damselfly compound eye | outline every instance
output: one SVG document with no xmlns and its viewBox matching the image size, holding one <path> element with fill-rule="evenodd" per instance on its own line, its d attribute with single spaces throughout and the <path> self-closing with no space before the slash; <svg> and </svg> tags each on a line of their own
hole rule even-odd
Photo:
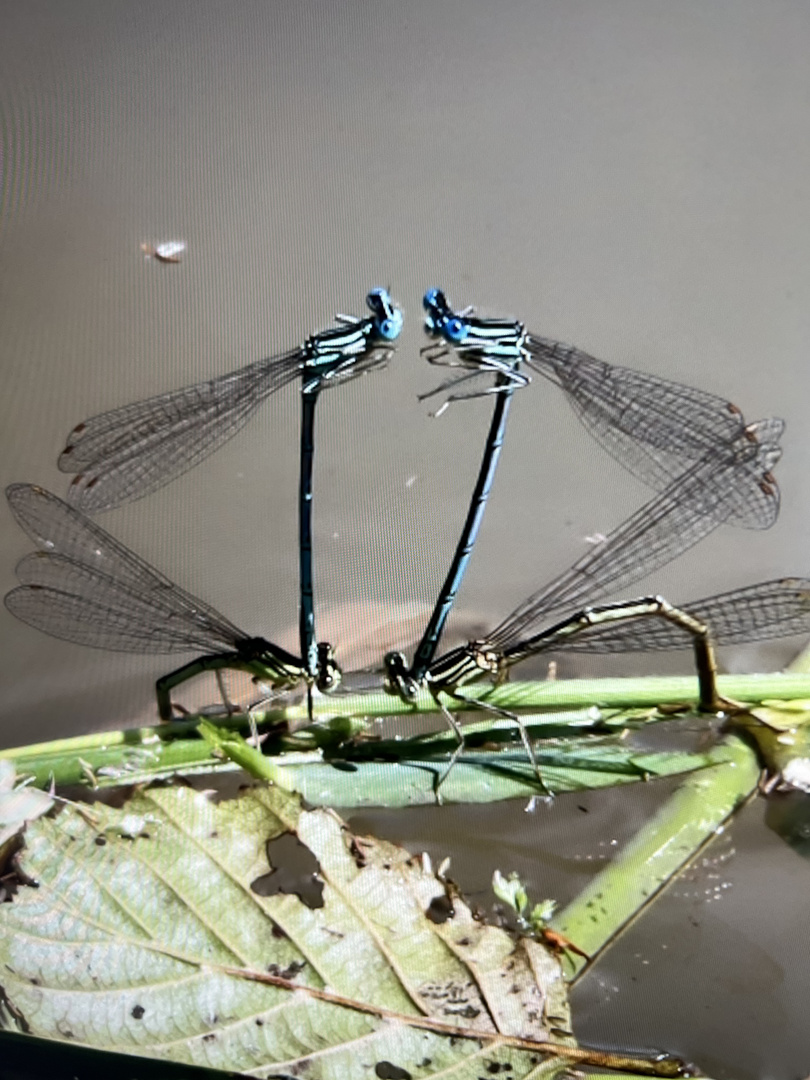
<svg viewBox="0 0 810 1080">
<path fill-rule="evenodd" d="M 402 330 L 403 320 L 401 313 L 396 309 L 391 316 L 380 321 L 378 328 L 380 335 L 386 340 L 392 341 L 398 337 Z"/>
<path fill-rule="evenodd" d="M 461 342 L 466 338 L 468 331 L 467 325 L 464 320 L 456 317 L 447 320 L 444 326 L 445 334 L 447 338 L 454 342 Z"/>
</svg>

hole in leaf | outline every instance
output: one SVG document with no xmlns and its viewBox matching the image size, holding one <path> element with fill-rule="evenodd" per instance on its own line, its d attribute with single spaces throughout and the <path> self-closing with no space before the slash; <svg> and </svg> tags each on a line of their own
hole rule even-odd
<svg viewBox="0 0 810 1080">
<path fill-rule="evenodd" d="M 432 900 L 425 913 L 426 917 L 435 924 L 440 925 L 445 922 L 453 916 L 454 912 L 452 904 L 447 896 L 442 895 L 436 897 Z"/>
<path fill-rule="evenodd" d="M 382 1080 L 411 1080 L 411 1074 L 406 1070 L 395 1065 L 388 1061 L 381 1061 L 376 1064 L 375 1069 L 376 1076 Z"/>
<path fill-rule="evenodd" d="M 251 888 L 258 896 L 273 896 L 278 894 L 295 895 L 310 909 L 323 908 L 323 884 L 318 877 L 319 865 L 312 853 L 291 834 L 286 834 L 269 842 L 267 848 L 269 862 L 272 868 L 268 874 L 260 876 L 251 883 Z"/>
</svg>

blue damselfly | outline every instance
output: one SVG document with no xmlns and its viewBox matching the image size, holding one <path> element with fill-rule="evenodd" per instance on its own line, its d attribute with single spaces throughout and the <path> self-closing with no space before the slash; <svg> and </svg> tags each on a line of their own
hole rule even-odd
<svg viewBox="0 0 810 1080">
<path fill-rule="evenodd" d="M 528 333 L 521 321 L 476 317 L 470 308 L 455 313 L 442 290 L 434 287 L 425 293 L 426 330 L 436 339 L 421 351 L 431 364 L 461 369 L 421 399 L 447 394 L 438 416 L 451 402 L 495 394 L 495 405 L 477 481 L 451 566 L 406 676 L 417 685 L 428 671 L 468 564 L 488 500 L 503 441 L 511 395 L 531 382 L 521 363 L 561 386 L 587 428 L 622 464 L 659 492 L 712 447 L 725 445 L 743 436 L 745 428 L 741 411 L 728 401 L 692 388 L 598 360 L 577 349 Z M 731 510 L 728 521 L 753 528 L 763 527 L 755 515 L 743 508 Z"/>
<path fill-rule="evenodd" d="M 429 324 L 441 340 L 423 351 L 431 363 L 457 369 L 456 373 L 427 395 L 447 394 L 444 404 L 497 392 L 495 381 L 506 376 L 517 387 L 526 385 L 530 377 L 509 359 L 505 365 L 496 342 L 509 336 L 520 340 L 523 360 L 529 369 L 559 386 L 587 430 L 620 464 L 654 490 L 659 491 L 716 446 L 730 443 L 742 436 L 747 424 L 738 406 L 723 398 L 677 382 L 602 361 L 575 347 L 527 331 L 519 320 L 477 318 L 469 307 L 456 314 L 440 289 L 430 290 Z M 729 523 L 750 528 L 762 528 L 756 516 L 750 517 L 744 508 L 729 517 Z"/>
<path fill-rule="evenodd" d="M 364 319 L 338 314 L 338 326 L 320 332 L 284 354 L 259 361 L 231 373 L 101 414 L 78 425 L 71 433 L 57 464 L 63 471 L 76 474 L 68 490 L 68 501 L 85 513 L 96 513 L 151 493 L 202 461 L 237 433 L 270 395 L 296 378 L 301 378 L 302 410 L 299 494 L 300 648 L 311 686 L 318 676 L 318 649 L 315 632 L 312 559 L 312 490 L 315 404 L 321 391 L 386 365 L 393 352 L 393 343 L 400 335 L 404 319 L 384 288 L 370 290 L 365 300 L 372 314 Z"/>
<path fill-rule="evenodd" d="M 460 704 L 469 703 L 458 687 L 485 677 L 501 681 L 510 667 L 529 656 L 554 648 L 572 647 L 567 644 L 589 630 L 594 651 L 617 651 L 597 647 L 608 642 L 613 628 L 605 624 L 657 614 L 682 629 L 669 633 L 690 633 L 694 639 L 701 675 L 701 706 L 709 709 L 717 699 L 707 632 L 714 630 L 710 618 L 705 628 L 697 611 L 674 609 L 659 597 L 645 597 L 627 604 L 609 604 L 593 608 L 593 602 L 626 587 L 676 558 L 725 522 L 744 516 L 766 529 L 778 516 L 779 490 L 770 470 L 780 457 L 779 441 L 784 426 L 782 420 L 772 419 L 749 424 L 737 439 L 711 450 L 556 579 L 527 598 L 506 619 L 483 638 L 453 650 L 431 663 L 421 680 L 414 679 L 401 652 L 386 656 L 387 687 L 405 700 L 413 700 L 421 684 L 429 689 L 463 746 L 459 727 L 441 699 L 442 694 Z M 550 627 L 542 627 L 551 615 L 566 610 L 577 612 Z M 640 636 L 622 628 L 626 640 L 635 649 Z M 534 757 L 521 722 L 516 716 L 527 751 Z M 668 631 L 660 629 L 661 641 Z"/>
<path fill-rule="evenodd" d="M 392 355 L 394 342 L 402 330 L 402 313 L 393 306 L 386 289 L 373 289 L 366 298 L 373 315 L 364 319 L 342 315 L 337 316 L 338 326 L 319 332 L 285 353 L 256 361 L 238 370 L 97 415 L 75 426 L 57 463 L 63 472 L 75 474 L 68 491 L 68 501 L 85 513 L 97 513 L 150 494 L 201 462 L 236 434 L 269 396 L 299 377 L 311 388 L 318 379 L 324 387 L 339 384 L 382 365 Z"/>
</svg>

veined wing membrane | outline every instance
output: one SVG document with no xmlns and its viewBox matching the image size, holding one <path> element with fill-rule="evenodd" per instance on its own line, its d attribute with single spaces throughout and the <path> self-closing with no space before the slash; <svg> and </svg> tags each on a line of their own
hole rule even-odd
<svg viewBox="0 0 810 1080">
<path fill-rule="evenodd" d="M 24 584 L 51 588 L 64 593 L 75 593 L 112 610 L 149 608 L 156 624 L 167 619 L 184 619 L 192 636 L 188 649 L 194 649 L 197 633 L 208 643 L 215 638 L 218 648 L 245 635 L 213 608 L 179 587 L 89 519 L 44 489 L 32 485 L 16 484 L 8 488 L 6 494 L 15 519 L 42 551 L 23 558 L 16 571 Z"/>
<path fill-rule="evenodd" d="M 746 507 L 753 518 L 772 522 L 778 514 L 779 492 L 770 470 L 780 456 L 778 441 L 784 426 L 777 418 L 750 424 L 736 444 L 715 449 L 626 521 L 555 580 L 525 600 L 486 640 L 497 648 L 526 636 L 550 613 L 564 608 L 571 610 L 622 590 L 679 556 L 726 521 L 730 513 Z"/>
<path fill-rule="evenodd" d="M 7 605 L 13 613 L 31 625 L 61 639 L 116 651 L 130 651 L 133 647 L 123 642 L 133 640 L 142 641 L 142 652 L 217 651 L 236 648 L 237 643 L 248 636 L 212 608 L 199 602 L 193 606 L 188 601 L 194 599 L 179 589 L 162 589 L 143 594 L 95 570 L 58 555 L 34 553 L 19 562 L 16 573 L 22 587 L 7 595 Z"/>
<path fill-rule="evenodd" d="M 69 490 L 69 498 L 87 512 L 105 509 L 153 492 L 191 468 L 232 438 L 269 396 L 298 376 L 305 354 L 300 348 L 286 354 L 256 362 L 241 370 L 107 412 L 86 421 L 73 430 L 57 463 L 62 471 L 77 474 Z"/>
<path fill-rule="evenodd" d="M 728 400 L 703 391 L 628 368 L 604 362 L 574 347 L 530 334 L 527 338 L 528 363 L 531 368 L 560 387 L 566 394 L 572 407 L 591 434 L 617 461 L 653 489 L 660 490 L 718 443 L 733 441 L 742 434 L 745 422 L 740 410 Z"/>
</svg>

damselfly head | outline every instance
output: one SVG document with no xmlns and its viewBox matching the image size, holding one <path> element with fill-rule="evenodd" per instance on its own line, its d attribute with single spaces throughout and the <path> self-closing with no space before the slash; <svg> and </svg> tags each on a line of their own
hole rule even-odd
<svg viewBox="0 0 810 1080">
<path fill-rule="evenodd" d="M 443 291 L 437 288 L 433 288 L 426 291 L 423 298 L 423 307 L 426 313 L 425 326 L 428 331 L 436 333 L 441 333 L 442 323 L 450 309 Z"/>
<path fill-rule="evenodd" d="M 445 321 L 441 329 L 446 339 L 455 344 L 463 342 L 467 337 L 469 330 L 468 323 L 464 320 L 457 316 L 453 316 Z"/>
<path fill-rule="evenodd" d="M 397 695 L 406 701 L 412 701 L 417 697 L 418 688 L 414 680 L 409 674 L 407 662 L 403 652 L 393 651 L 386 654 L 384 658 L 385 673 L 385 687 L 386 692 Z"/>
<path fill-rule="evenodd" d="M 445 295 L 441 289 L 437 288 L 430 288 L 425 293 L 423 299 L 423 306 L 428 315 L 435 316 L 446 312 L 449 308 Z"/>
<path fill-rule="evenodd" d="M 401 310 L 394 305 L 387 289 L 379 287 L 371 290 L 367 295 L 366 300 L 368 306 L 375 316 L 375 328 L 380 337 L 387 341 L 396 340 L 400 335 L 403 325 L 403 316 Z"/>
<path fill-rule="evenodd" d="M 453 312 L 442 290 L 434 288 L 426 292 L 423 299 L 423 306 L 427 314 L 425 322 L 426 328 L 429 332 L 440 334 L 452 344 L 458 344 L 465 340 L 468 333 L 468 322 Z"/>
<path fill-rule="evenodd" d="M 394 309 L 391 316 L 380 321 L 377 326 L 377 331 L 384 340 L 389 341 L 397 340 L 402 330 L 403 324 L 403 317 L 402 312 L 398 309 Z"/>
<path fill-rule="evenodd" d="M 342 680 L 342 672 L 334 658 L 333 646 L 326 642 L 320 642 L 317 646 L 317 669 L 318 673 L 316 681 L 317 689 L 322 693 L 330 693 L 338 687 Z"/>
</svg>

